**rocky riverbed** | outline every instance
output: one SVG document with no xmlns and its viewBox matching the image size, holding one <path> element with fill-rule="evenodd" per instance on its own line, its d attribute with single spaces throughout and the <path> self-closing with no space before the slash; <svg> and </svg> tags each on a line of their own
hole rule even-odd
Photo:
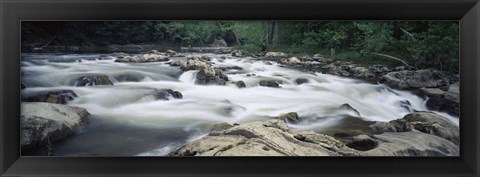
<svg viewBox="0 0 480 177">
<path fill-rule="evenodd" d="M 284 156 L 459 156 L 459 75 L 429 69 L 417 70 L 410 67 L 391 67 L 376 65 L 367 67 L 347 62 L 332 61 L 319 55 L 309 56 L 294 56 L 279 52 L 251 54 L 240 51 L 219 51 L 215 53 L 187 53 L 151 51 L 143 54 L 22 54 L 22 111 L 21 119 L 22 155 L 96 156 L 161 156 L 165 155 L 176 156 L 261 156 L 265 155 Z"/>
</svg>

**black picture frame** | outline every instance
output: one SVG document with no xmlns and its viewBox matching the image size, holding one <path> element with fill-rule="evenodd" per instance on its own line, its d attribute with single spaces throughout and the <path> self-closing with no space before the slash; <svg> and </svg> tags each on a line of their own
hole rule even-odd
<svg viewBox="0 0 480 177">
<path fill-rule="evenodd" d="M 0 67 L 0 128 L 0 176 L 7 176 L 453 176 L 480 176 L 479 158 L 479 128 L 480 52 L 480 4 L 478 0 L 305 0 L 143 0 L 136 1 L 129 0 L 0 0 L 1 21 Z M 19 128 L 20 104 L 20 21 L 25 20 L 187 20 L 251 20 L 255 19 L 276 20 L 460 20 L 460 73 L 461 83 L 460 87 L 461 113 L 460 119 L 461 153 L 460 157 L 338 157 L 173 157 L 31 157 L 20 157 Z"/>
</svg>

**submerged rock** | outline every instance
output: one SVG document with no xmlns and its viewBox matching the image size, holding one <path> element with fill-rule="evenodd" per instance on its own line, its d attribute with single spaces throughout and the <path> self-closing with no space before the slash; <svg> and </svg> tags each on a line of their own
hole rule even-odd
<svg viewBox="0 0 480 177">
<path fill-rule="evenodd" d="M 262 86 L 267 87 L 280 88 L 279 82 L 278 84 L 276 81 L 270 80 L 263 80 L 259 82 L 259 85 Z"/>
<path fill-rule="evenodd" d="M 235 83 L 238 88 L 245 88 L 246 87 L 246 83 L 245 85 L 244 81 L 238 81 Z"/>
<path fill-rule="evenodd" d="M 308 83 L 310 81 L 308 79 L 304 78 L 298 78 L 294 81 L 299 85 L 304 84 L 304 83 Z"/>
<path fill-rule="evenodd" d="M 49 143 L 53 143 L 63 139 L 76 132 L 80 128 L 88 123 L 88 118 L 89 114 L 86 109 L 58 104 L 46 103 L 21 103 L 20 130 L 21 128 L 20 136 L 21 148 L 23 152 L 27 151 L 31 151 L 41 147 Z"/>
<path fill-rule="evenodd" d="M 59 90 L 57 91 L 52 91 L 36 93 L 32 96 L 27 96 L 25 97 L 24 98 L 22 94 L 22 102 L 44 102 L 61 104 L 65 104 L 70 101 L 71 101 L 76 97 L 78 97 L 76 93 L 71 90 Z"/>
<path fill-rule="evenodd" d="M 113 85 L 112 81 L 111 81 L 107 75 L 97 75 L 95 76 L 87 76 L 81 77 L 75 81 L 74 86 L 88 86 L 105 85 Z"/>
<path fill-rule="evenodd" d="M 183 97 L 182 93 L 178 91 L 175 91 L 171 89 L 155 89 L 154 92 L 154 96 L 156 100 L 170 100 L 170 96 L 172 98 L 178 99 L 182 99 Z"/>
<path fill-rule="evenodd" d="M 295 112 L 288 112 L 290 113 L 283 114 L 279 116 L 278 115 L 278 119 L 283 120 L 286 122 L 297 124 L 300 120 L 299 115 Z"/>
</svg>

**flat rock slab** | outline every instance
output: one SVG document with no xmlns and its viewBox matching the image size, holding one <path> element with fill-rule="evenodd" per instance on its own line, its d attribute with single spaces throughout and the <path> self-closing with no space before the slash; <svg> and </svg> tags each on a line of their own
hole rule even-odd
<svg viewBox="0 0 480 177">
<path fill-rule="evenodd" d="M 40 147 L 48 143 L 52 143 L 56 141 L 61 140 L 74 133 L 82 126 L 87 124 L 89 114 L 86 109 L 82 108 L 58 104 L 35 102 L 37 103 L 21 103 L 21 110 L 20 124 L 21 130 L 21 138 L 20 138 L 22 150 L 32 150 Z"/>
</svg>

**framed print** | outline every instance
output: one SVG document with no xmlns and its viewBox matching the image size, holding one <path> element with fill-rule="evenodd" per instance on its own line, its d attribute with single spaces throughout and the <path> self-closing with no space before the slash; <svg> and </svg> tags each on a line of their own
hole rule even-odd
<svg viewBox="0 0 480 177">
<path fill-rule="evenodd" d="M 190 1 L 2 1 L 1 88 L 1 176 L 236 176 L 479 176 L 478 134 L 479 18 L 480 3 L 476 1 L 334 1 Z"/>
</svg>

